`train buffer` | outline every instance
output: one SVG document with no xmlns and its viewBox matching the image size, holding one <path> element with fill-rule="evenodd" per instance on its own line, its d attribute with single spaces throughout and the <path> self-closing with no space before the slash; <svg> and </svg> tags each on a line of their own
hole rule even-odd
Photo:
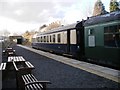
<svg viewBox="0 0 120 90">
<path fill-rule="evenodd" d="M 46 84 L 50 84 L 50 81 L 38 81 L 33 74 L 25 74 L 27 75 L 22 75 L 22 77 L 24 84 L 24 89 L 27 90 L 46 90 Z"/>
</svg>

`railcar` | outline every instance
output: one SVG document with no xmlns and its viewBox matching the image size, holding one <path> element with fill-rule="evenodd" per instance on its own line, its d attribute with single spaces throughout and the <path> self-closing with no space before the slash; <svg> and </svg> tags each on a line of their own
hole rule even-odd
<svg viewBox="0 0 120 90">
<path fill-rule="evenodd" d="M 78 58 L 76 57 L 80 56 L 78 57 L 83 56 L 84 52 L 84 31 L 83 22 L 85 21 L 80 21 L 82 22 L 77 22 L 73 24 L 65 26 L 62 26 L 58 28 L 51 30 L 46 31 L 41 33 L 38 33 L 37 37 L 36 35 L 36 39 L 34 38 L 33 37 L 34 41 L 33 39 L 34 42 L 32 43 L 32 47 L 39 49 L 40 49 L 56 53 L 65 55 L 74 57 Z"/>
<path fill-rule="evenodd" d="M 85 55 L 88 59 L 88 60 L 103 64 L 108 66 L 119 67 L 120 67 L 120 11 L 115 11 L 117 12 L 114 12 L 107 14 L 94 17 L 89 18 L 84 24 L 85 31 L 84 32 L 85 36 L 84 34 L 85 40 Z"/>
<path fill-rule="evenodd" d="M 78 22 L 75 23 L 67 26 L 62 26 L 58 28 L 50 30 L 43 32 L 37 34 L 33 39 L 32 47 L 35 48 L 44 50 L 56 53 L 74 57 L 80 60 L 82 59 L 83 60 L 93 62 L 98 64 L 102 64 L 102 65 L 120 69 L 120 11 L 116 11 L 108 14 L 91 17 L 89 19 Z"/>
</svg>

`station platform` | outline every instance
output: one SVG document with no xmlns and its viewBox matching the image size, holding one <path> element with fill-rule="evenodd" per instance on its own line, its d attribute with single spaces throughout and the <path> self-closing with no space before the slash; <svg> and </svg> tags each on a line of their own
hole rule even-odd
<svg viewBox="0 0 120 90">
<path fill-rule="evenodd" d="M 47 57 L 63 63 L 74 67 L 85 71 L 89 72 L 93 74 L 95 74 L 99 76 L 103 77 L 116 82 L 119 83 L 120 83 L 120 71 L 118 70 L 113 69 L 106 67 L 101 66 L 89 63 L 82 61 L 80 61 L 73 59 L 62 56 L 56 55 L 48 52 L 40 51 L 42 50 L 33 49 L 33 48 L 21 45 L 18 45 L 18 46 L 26 49 L 36 53 Z"/>
</svg>

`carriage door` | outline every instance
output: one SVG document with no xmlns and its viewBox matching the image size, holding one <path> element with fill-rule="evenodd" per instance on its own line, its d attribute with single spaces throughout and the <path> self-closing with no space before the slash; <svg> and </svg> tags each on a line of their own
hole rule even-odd
<svg viewBox="0 0 120 90">
<path fill-rule="evenodd" d="M 77 30 L 76 34 L 77 32 L 77 54 L 79 54 L 79 56 L 84 54 L 84 35 L 82 30 Z"/>
<path fill-rule="evenodd" d="M 70 51 L 70 30 L 67 30 L 67 53 L 71 52 Z"/>
<path fill-rule="evenodd" d="M 84 55 L 85 51 L 84 53 L 84 27 L 82 21 L 79 25 L 79 27 L 78 25 L 76 30 L 78 31 L 76 31 L 77 37 L 77 53 L 80 55 L 78 56 L 83 55 Z"/>
</svg>

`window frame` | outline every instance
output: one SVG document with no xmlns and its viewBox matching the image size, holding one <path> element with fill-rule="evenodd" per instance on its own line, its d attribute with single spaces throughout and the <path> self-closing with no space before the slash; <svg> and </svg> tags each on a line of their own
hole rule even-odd
<svg viewBox="0 0 120 90">
<path fill-rule="evenodd" d="M 113 25 L 105 27 L 104 28 L 104 46 L 107 47 L 112 47 L 116 48 L 120 47 L 120 25 Z"/>
</svg>

